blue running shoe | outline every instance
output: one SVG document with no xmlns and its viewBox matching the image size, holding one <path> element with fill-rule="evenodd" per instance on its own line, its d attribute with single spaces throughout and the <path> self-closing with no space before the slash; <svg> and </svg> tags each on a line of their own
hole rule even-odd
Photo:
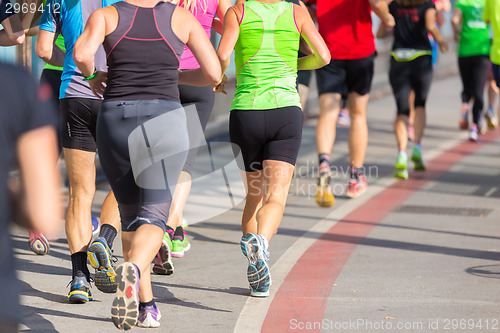
<svg viewBox="0 0 500 333">
<path fill-rule="evenodd" d="M 112 253 L 107 244 L 107 241 L 102 237 L 98 237 L 90 246 L 88 249 L 87 254 L 88 259 L 92 267 L 96 269 L 95 277 L 94 278 L 97 289 L 105 293 L 115 293 L 117 288 L 115 271 L 113 267 L 113 258 Z"/>
<path fill-rule="evenodd" d="M 92 217 L 92 237 L 97 237 L 99 235 L 100 229 L 100 224 L 97 218 L 96 217 Z"/>
<path fill-rule="evenodd" d="M 128 330 L 132 328 L 137 324 L 139 315 L 139 298 L 138 294 L 139 290 L 139 272 L 136 266 L 129 262 L 125 262 L 116 269 L 118 286 L 116 296 L 112 304 L 111 315 L 112 313 L 112 320 L 115 326 L 120 329 Z"/>
<path fill-rule="evenodd" d="M 68 299 L 70 303 L 84 303 L 92 300 L 92 295 L 90 289 L 90 284 L 85 276 L 76 276 L 70 283 L 70 291 L 68 295 Z"/>
<path fill-rule="evenodd" d="M 247 257 L 249 264 L 247 271 L 247 276 L 251 290 L 251 296 L 260 297 L 265 297 L 269 296 L 269 289 L 272 283 L 268 262 L 269 254 L 264 247 L 264 243 L 260 238 L 263 236 L 256 234 L 248 233 L 242 236 L 240 244 L 243 254 Z"/>
</svg>

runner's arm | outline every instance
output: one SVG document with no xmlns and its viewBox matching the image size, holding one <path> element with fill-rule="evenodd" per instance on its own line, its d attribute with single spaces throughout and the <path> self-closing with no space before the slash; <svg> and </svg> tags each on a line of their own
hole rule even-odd
<svg viewBox="0 0 500 333">
<path fill-rule="evenodd" d="M 374 13 L 381 19 L 383 24 L 388 27 L 393 27 L 395 26 L 395 22 L 394 17 L 390 14 L 387 2 L 386 0 L 369 0 L 370 4 L 371 7 Z"/>
<path fill-rule="evenodd" d="M 456 41 L 458 41 L 460 36 L 460 32 L 462 23 L 462 12 L 459 8 L 455 8 L 452 15 L 451 21 L 453 29 L 455 42 Z"/>
<path fill-rule="evenodd" d="M 216 15 L 217 13 L 217 18 L 214 18 L 212 25 L 212 29 L 214 29 L 218 34 L 222 35 L 223 27 L 223 19 L 227 10 L 231 7 L 231 3 L 230 0 L 219 0 Z"/>
<path fill-rule="evenodd" d="M 58 34 L 50 31 L 40 29 L 40 31 L 35 44 L 35 53 L 45 62 L 50 64 L 54 66 L 61 67 L 64 65 L 65 52 L 55 45 L 55 41 L 57 38 Z"/>
<path fill-rule="evenodd" d="M 448 45 L 443 39 L 436 25 L 436 9 L 432 8 L 429 8 L 425 13 L 425 24 L 426 28 L 428 31 L 439 45 L 440 51 L 444 53 L 448 51 Z"/>
<path fill-rule="evenodd" d="M 201 86 L 212 85 L 219 81 L 221 77 L 220 66 L 214 49 L 211 43 L 201 25 L 191 13 L 181 7 L 175 9 L 172 25 L 176 27 L 175 32 L 181 29 L 189 29 L 187 37 L 186 44 L 192 52 L 200 65 L 200 68 L 196 69 L 184 70 L 179 72 L 179 84 L 184 84 L 196 86 Z"/>
<path fill-rule="evenodd" d="M 0 46 L 7 46 L 20 45 L 24 42 L 25 38 L 25 34 L 20 20 L 18 15 L 14 14 L 1 22 L 3 28 L 0 32 Z"/>
<path fill-rule="evenodd" d="M 230 62 L 230 58 L 235 46 L 239 36 L 239 24 L 237 15 L 234 9 L 239 7 L 233 5 L 227 12 L 224 19 L 224 28 L 222 37 L 217 50 L 217 54 L 219 59 L 222 72 L 223 75 L 229 66 Z"/>
<path fill-rule="evenodd" d="M 90 77 L 95 71 L 94 57 L 99 47 L 104 41 L 106 29 L 106 19 L 102 9 L 98 9 L 92 13 L 87 22 L 84 31 L 77 40 L 74 46 L 73 54 L 73 58 L 77 66 L 81 71 L 83 76 Z"/>
<path fill-rule="evenodd" d="M 298 6 L 294 5 L 295 11 L 295 19 L 298 24 L 301 36 L 313 51 L 314 53 L 298 59 L 298 70 L 310 70 L 322 67 L 329 63 L 331 59 L 330 53 L 323 39 L 316 28 L 309 14 L 305 10 Z"/>
</svg>

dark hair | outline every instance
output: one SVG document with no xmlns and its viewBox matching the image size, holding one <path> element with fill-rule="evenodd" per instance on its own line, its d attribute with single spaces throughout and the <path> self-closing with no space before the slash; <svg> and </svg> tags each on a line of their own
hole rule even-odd
<svg viewBox="0 0 500 333">
<path fill-rule="evenodd" d="M 411 7 L 420 6 L 432 0 L 395 0 L 396 3 L 401 6 L 407 7 Z"/>
</svg>

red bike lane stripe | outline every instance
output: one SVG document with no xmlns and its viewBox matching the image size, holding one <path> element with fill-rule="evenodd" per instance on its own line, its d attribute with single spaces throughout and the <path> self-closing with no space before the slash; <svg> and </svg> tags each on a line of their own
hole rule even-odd
<svg viewBox="0 0 500 333">
<path fill-rule="evenodd" d="M 500 136 L 498 131 L 491 131 L 481 137 L 482 142 L 478 144 L 467 142 L 459 144 L 430 161 L 426 163 L 427 171 L 420 173 L 413 173 L 409 180 L 396 182 L 347 215 L 314 243 L 297 262 L 285 279 L 273 299 L 262 327 L 262 332 L 278 332 L 297 331 L 291 324 L 292 318 L 298 322 L 322 322 L 326 305 L 334 283 L 353 251 L 378 224 L 393 210 L 407 201 L 410 197 L 441 176 L 464 158 L 481 148 L 484 144 L 493 142 Z M 320 329 L 312 329 L 307 332 L 320 332 Z M 349 221 L 360 222 L 362 223 L 350 223 Z"/>
</svg>

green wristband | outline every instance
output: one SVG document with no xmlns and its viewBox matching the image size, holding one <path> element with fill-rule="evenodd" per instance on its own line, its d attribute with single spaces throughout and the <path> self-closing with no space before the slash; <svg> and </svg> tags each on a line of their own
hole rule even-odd
<svg viewBox="0 0 500 333">
<path fill-rule="evenodd" d="M 94 78 L 97 74 L 97 70 L 95 67 L 93 74 L 91 76 L 87 77 L 82 73 L 83 78 L 84 76 L 83 80 L 85 81 L 88 81 Z"/>
</svg>

